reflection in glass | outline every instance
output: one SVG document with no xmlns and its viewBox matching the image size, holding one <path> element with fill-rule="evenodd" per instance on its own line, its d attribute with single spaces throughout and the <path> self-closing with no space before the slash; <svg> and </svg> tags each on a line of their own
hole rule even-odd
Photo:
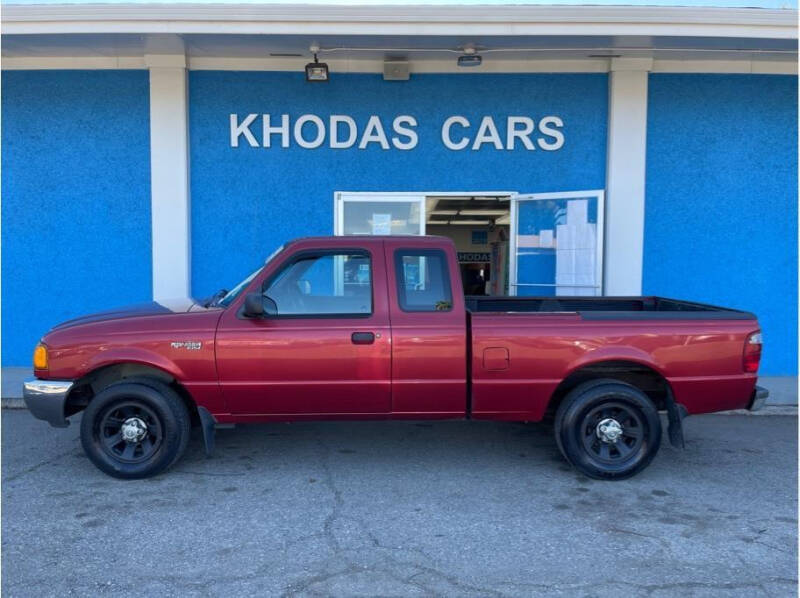
<svg viewBox="0 0 800 598">
<path fill-rule="evenodd" d="M 344 204 L 343 233 L 347 235 L 420 235 L 420 202 L 399 201 L 395 202 L 374 201 L 376 202 L 346 201 Z"/>
<path fill-rule="evenodd" d="M 517 295 L 529 296 L 536 295 L 600 295 L 600 289 L 597 265 L 598 241 L 597 237 L 598 199 L 592 196 L 583 198 L 529 200 L 519 201 L 517 217 Z"/>
</svg>

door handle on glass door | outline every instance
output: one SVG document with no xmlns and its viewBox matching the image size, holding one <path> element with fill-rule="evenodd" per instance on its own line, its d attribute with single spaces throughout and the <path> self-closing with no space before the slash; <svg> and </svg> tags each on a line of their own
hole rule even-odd
<svg viewBox="0 0 800 598">
<path fill-rule="evenodd" d="M 373 344 L 375 340 L 375 334 L 371 332 L 353 332 L 351 336 L 351 340 L 353 344 Z"/>
</svg>

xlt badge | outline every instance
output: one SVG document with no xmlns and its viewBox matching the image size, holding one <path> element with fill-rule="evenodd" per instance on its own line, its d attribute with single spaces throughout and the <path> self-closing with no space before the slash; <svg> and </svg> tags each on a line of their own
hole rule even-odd
<svg viewBox="0 0 800 598">
<path fill-rule="evenodd" d="M 171 341 L 171 347 L 175 349 L 183 348 L 189 350 L 200 350 L 202 347 L 202 342 L 196 341 Z"/>
</svg>

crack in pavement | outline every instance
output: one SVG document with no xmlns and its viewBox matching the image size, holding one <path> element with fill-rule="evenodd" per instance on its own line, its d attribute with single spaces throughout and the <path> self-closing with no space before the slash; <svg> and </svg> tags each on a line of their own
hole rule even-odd
<svg viewBox="0 0 800 598">
<path fill-rule="evenodd" d="M 15 474 L 8 476 L 4 476 L 2 480 L 4 484 L 7 483 L 12 482 L 47 465 L 54 463 L 66 457 L 80 454 L 82 452 L 82 448 L 73 449 L 49 459 L 41 461 Z"/>
</svg>

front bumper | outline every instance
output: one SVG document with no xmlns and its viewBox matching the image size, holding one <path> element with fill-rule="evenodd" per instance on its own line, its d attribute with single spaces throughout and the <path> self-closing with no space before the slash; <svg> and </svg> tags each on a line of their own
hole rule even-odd
<svg viewBox="0 0 800 598">
<path fill-rule="evenodd" d="M 756 385 L 753 394 L 750 405 L 748 408 L 751 411 L 756 411 L 761 409 L 764 405 L 769 395 L 769 391 L 765 388 Z"/>
<path fill-rule="evenodd" d="M 74 385 L 73 381 L 49 380 L 43 380 L 36 378 L 29 378 L 23 382 L 23 398 L 30 412 L 37 418 L 48 422 L 55 427 L 66 427 L 70 424 L 65 415 L 65 407 L 68 396 Z"/>
</svg>

